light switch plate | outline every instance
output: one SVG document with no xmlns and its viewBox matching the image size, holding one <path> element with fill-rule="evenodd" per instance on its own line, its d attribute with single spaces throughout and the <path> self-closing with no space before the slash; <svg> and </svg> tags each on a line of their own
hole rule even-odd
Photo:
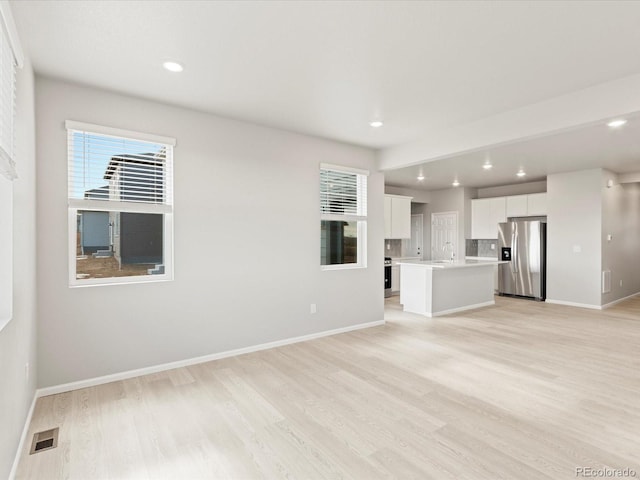
<svg viewBox="0 0 640 480">
<path fill-rule="evenodd" d="M 581 253 L 581 246 L 579 245 L 573 245 L 573 253 Z"/>
</svg>

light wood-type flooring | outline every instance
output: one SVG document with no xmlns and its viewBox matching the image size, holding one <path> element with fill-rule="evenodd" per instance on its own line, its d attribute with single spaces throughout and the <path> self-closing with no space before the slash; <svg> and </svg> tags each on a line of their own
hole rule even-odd
<svg viewBox="0 0 640 480">
<path fill-rule="evenodd" d="M 576 468 L 633 469 L 640 479 L 640 296 L 602 312 L 515 299 L 497 298 L 497 306 L 431 319 L 402 312 L 396 296 L 386 302 L 386 325 L 38 399 L 28 438 L 35 432 L 60 426 L 59 447 L 29 456 L 26 444 L 17 473 L 17 479 L 277 479 L 281 478 L 330 479 L 576 479 Z"/>
</svg>

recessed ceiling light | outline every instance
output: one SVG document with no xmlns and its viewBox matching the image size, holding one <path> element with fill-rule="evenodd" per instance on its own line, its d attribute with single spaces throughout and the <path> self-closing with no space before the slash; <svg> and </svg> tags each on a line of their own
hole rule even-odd
<svg viewBox="0 0 640 480">
<path fill-rule="evenodd" d="M 461 184 L 460 183 L 458 180 L 454 180 L 454 183 L 453 181 L 452 186 L 457 187 Z"/>
<path fill-rule="evenodd" d="M 419 181 L 423 181 L 425 179 L 424 175 L 421 174 L 417 176 L 417 180 Z"/>
<path fill-rule="evenodd" d="M 523 170 L 519 170 L 521 171 L 518 171 L 516 175 L 519 177 L 523 177 L 527 175 L 526 174 Z"/>
<path fill-rule="evenodd" d="M 626 124 L 627 122 L 627 120 L 623 119 L 615 119 L 617 120 L 610 121 L 607 125 L 612 128 L 617 128 L 622 126 Z"/>
<path fill-rule="evenodd" d="M 378 128 L 382 126 L 383 126 L 383 122 L 379 120 L 375 120 L 377 121 L 371 121 L 369 124 L 371 127 Z"/>
<path fill-rule="evenodd" d="M 483 166 L 483 169 L 488 170 L 490 170 L 491 169 L 493 165 L 489 163 L 485 163 Z"/>
<path fill-rule="evenodd" d="M 184 68 L 182 65 L 176 62 L 170 61 L 168 61 L 163 63 L 163 67 L 167 70 L 171 72 L 182 72 Z"/>
</svg>

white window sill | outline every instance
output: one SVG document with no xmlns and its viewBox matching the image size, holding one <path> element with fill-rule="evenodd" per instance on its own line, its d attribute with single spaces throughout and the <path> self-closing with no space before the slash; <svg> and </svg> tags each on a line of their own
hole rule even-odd
<svg viewBox="0 0 640 480">
<path fill-rule="evenodd" d="M 69 288 L 80 288 L 105 286 L 120 285 L 141 284 L 163 282 L 173 281 L 173 275 L 154 275 L 150 276 L 144 275 L 146 276 L 128 277 L 114 277 L 106 279 L 94 279 L 80 280 L 70 283 Z"/>
<path fill-rule="evenodd" d="M 337 264 L 335 265 L 323 265 L 320 267 L 322 271 L 341 270 L 365 269 L 368 268 L 364 265 L 352 264 Z"/>
</svg>

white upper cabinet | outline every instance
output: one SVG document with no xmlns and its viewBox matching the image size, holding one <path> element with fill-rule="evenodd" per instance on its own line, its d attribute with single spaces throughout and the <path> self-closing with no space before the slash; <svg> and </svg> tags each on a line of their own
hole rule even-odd
<svg viewBox="0 0 640 480">
<path fill-rule="evenodd" d="M 498 223 L 506 222 L 506 201 L 505 197 L 496 197 L 490 198 L 472 200 L 472 219 L 471 238 L 476 239 L 497 239 Z"/>
<path fill-rule="evenodd" d="M 509 217 L 545 216 L 547 214 L 546 201 L 546 192 L 540 193 L 512 196 L 506 197 L 507 207 L 507 217 Z"/>
<path fill-rule="evenodd" d="M 547 196 L 546 192 L 544 193 L 531 194 L 527 195 L 528 216 L 543 216 L 547 215 Z"/>
<path fill-rule="evenodd" d="M 385 239 L 391 238 L 391 225 L 392 203 L 391 196 L 385 195 L 384 200 L 384 235 Z"/>
<path fill-rule="evenodd" d="M 547 215 L 546 193 L 538 193 L 522 195 L 478 199 L 472 200 L 472 216 L 471 239 L 497 239 L 497 224 L 503 222 L 512 217 L 543 216 Z"/>
<path fill-rule="evenodd" d="M 510 196 L 506 197 L 506 217 L 520 217 L 527 216 L 528 206 L 528 195 L 517 195 L 515 196 Z"/>
<path fill-rule="evenodd" d="M 390 239 L 406 239 L 411 238 L 411 201 L 412 197 L 408 197 L 395 195 L 385 195 L 384 212 L 385 238 Z"/>
</svg>

